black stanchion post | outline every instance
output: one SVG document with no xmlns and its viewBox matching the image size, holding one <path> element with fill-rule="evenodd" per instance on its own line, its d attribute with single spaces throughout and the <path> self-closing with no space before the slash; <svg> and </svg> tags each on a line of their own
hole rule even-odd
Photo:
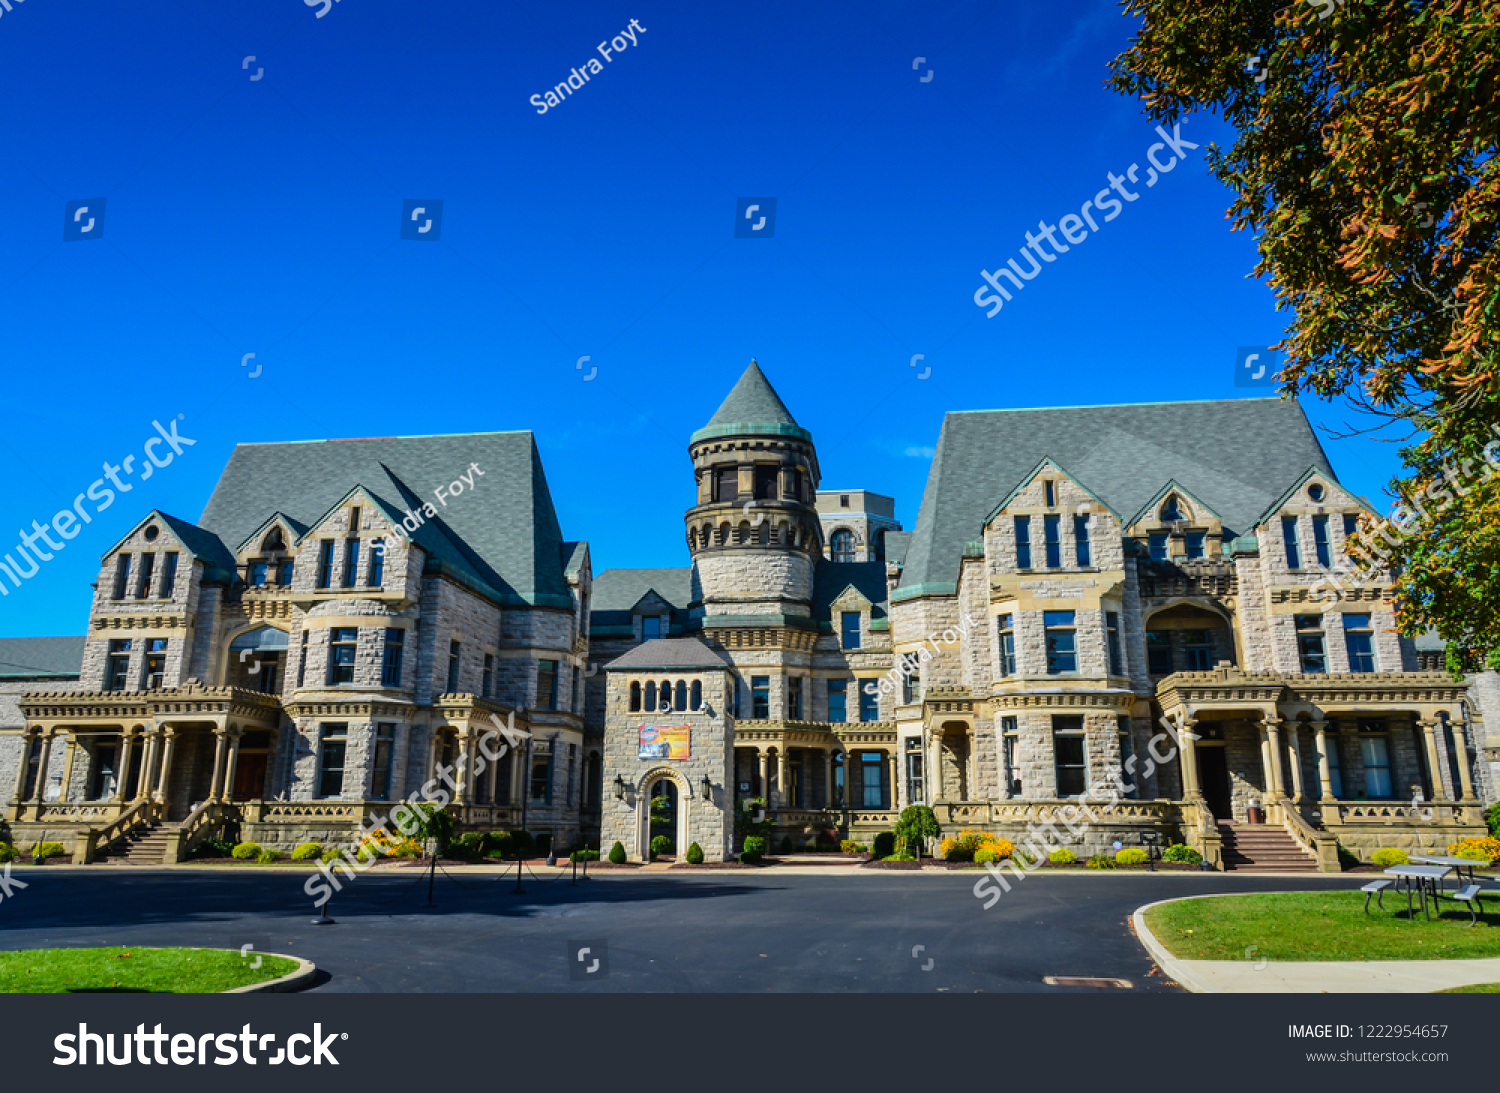
<svg viewBox="0 0 1500 1093">
<path fill-rule="evenodd" d="M 329 916 L 328 911 L 332 897 L 331 890 L 329 896 L 320 909 L 318 918 L 312 920 L 312 924 L 317 925 L 327 925 L 336 924 L 336 920 Z"/>
<path fill-rule="evenodd" d="M 587 881 L 587 866 L 589 849 L 585 838 L 582 854 L 583 860 L 583 875 L 582 880 Z"/>
<path fill-rule="evenodd" d="M 521 853 L 518 849 L 517 860 L 517 877 L 516 886 L 512 894 L 525 894 L 525 890 L 522 886 L 522 878 L 521 874 L 523 858 Z"/>
<path fill-rule="evenodd" d="M 578 876 L 578 859 L 576 854 L 572 854 L 572 876 L 571 885 L 576 887 Z"/>
<path fill-rule="evenodd" d="M 435 879 L 436 859 L 436 849 L 434 846 L 429 873 L 429 880 L 427 906 L 431 907 L 435 906 L 433 898 Z"/>
</svg>

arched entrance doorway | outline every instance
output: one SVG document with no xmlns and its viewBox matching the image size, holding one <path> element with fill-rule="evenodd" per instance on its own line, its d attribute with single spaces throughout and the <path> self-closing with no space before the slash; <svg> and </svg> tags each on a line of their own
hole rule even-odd
<svg viewBox="0 0 1500 1093">
<path fill-rule="evenodd" d="M 647 774 L 641 783 L 641 790 L 637 794 L 638 857 L 642 860 L 650 860 L 650 848 L 653 837 L 664 836 L 671 840 L 671 849 L 663 853 L 680 856 L 690 844 L 688 818 L 690 797 L 686 785 L 674 770 L 657 770 Z"/>
</svg>

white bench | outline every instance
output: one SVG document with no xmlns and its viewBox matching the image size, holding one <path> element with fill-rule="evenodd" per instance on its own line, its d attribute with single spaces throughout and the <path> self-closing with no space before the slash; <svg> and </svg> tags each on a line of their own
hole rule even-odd
<svg viewBox="0 0 1500 1093">
<path fill-rule="evenodd" d="M 1477 911 L 1480 905 L 1479 896 L 1481 887 L 1477 884 L 1469 884 L 1458 890 L 1451 898 L 1467 904 L 1471 915 L 1470 928 L 1477 923 Z"/>
<path fill-rule="evenodd" d="M 1369 916 L 1369 903 L 1372 895 L 1377 896 L 1377 907 L 1383 911 L 1383 891 L 1392 885 L 1392 880 L 1375 880 L 1361 887 L 1360 891 L 1366 893 L 1364 908 L 1365 915 Z"/>
</svg>

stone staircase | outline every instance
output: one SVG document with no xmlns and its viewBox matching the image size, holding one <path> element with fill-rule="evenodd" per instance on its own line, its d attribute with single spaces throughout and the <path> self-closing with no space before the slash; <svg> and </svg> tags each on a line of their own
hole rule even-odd
<svg viewBox="0 0 1500 1093">
<path fill-rule="evenodd" d="M 134 865 L 139 866 L 159 866 L 163 864 L 168 842 L 168 835 L 177 825 L 157 822 L 136 829 L 118 842 L 96 855 L 95 863 Z"/>
<path fill-rule="evenodd" d="M 1223 843 L 1223 862 L 1225 870 L 1249 873 L 1318 872 L 1317 863 L 1287 832 L 1277 825 L 1231 823 L 1220 821 L 1217 825 Z"/>
</svg>

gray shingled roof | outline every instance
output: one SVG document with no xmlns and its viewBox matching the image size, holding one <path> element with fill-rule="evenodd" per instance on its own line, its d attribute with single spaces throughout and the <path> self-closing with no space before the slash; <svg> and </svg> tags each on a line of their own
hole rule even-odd
<svg viewBox="0 0 1500 1093">
<path fill-rule="evenodd" d="M 533 435 L 529 431 L 237 445 L 198 523 L 227 543 L 240 543 L 276 510 L 311 525 L 358 484 L 394 510 L 403 511 L 431 501 L 439 511 L 413 538 L 431 552 L 428 566 L 445 570 L 506 602 L 556 606 L 572 604 L 564 575 L 563 540 Z M 434 488 L 447 486 L 476 463 L 484 476 L 473 476 L 474 488 L 442 504 L 434 497 Z"/>
<path fill-rule="evenodd" d="M 696 637 L 654 639 L 643 643 L 605 665 L 606 670 L 698 669 L 728 667 L 728 660 Z"/>
<path fill-rule="evenodd" d="M 692 434 L 692 442 L 707 436 L 742 434 L 788 434 L 811 440 L 811 434 L 798 425 L 757 364 L 753 359 L 749 366 L 705 426 Z"/>
<path fill-rule="evenodd" d="M 80 674 L 86 638 L 82 636 L 32 638 L 0 638 L 0 679 L 49 678 L 77 678 Z"/>
<path fill-rule="evenodd" d="M 887 593 L 884 562 L 832 562 L 824 561 L 819 563 L 815 571 L 812 609 L 814 618 L 819 621 L 831 620 L 831 605 L 851 584 L 875 605 L 873 617 L 880 618 L 885 616 Z"/>
<path fill-rule="evenodd" d="M 610 569 L 598 574 L 593 581 L 592 612 L 630 612 L 647 592 L 653 590 L 663 599 L 679 611 L 686 611 L 692 599 L 692 568 L 685 566 L 670 568 Z"/>
<path fill-rule="evenodd" d="M 1313 465 L 1332 477 L 1334 472 L 1299 403 L 1277 399 L 1238 399 L 1210 401 L 1044 409 L 949 412 L 945 417 L 898 591 L 916 595 L 921 585 L 936 593 L 956 582 L 964 543 L 980 538 L 984 520 L 1000 502 L 1044 457 L 1052 458 L 1120 514 L 1133 515 L 1172 477 L 1213 508 L 1235 534 L 1248 531 L 1269 504 Z"/>
<path fill-rule="evenodd" d="M 897 564 L 903 564 L 910 547 L 912 532 L 906 531 L 887 531 L 885 536 L 886 556 L 887 561 Z"/>
</svg>

